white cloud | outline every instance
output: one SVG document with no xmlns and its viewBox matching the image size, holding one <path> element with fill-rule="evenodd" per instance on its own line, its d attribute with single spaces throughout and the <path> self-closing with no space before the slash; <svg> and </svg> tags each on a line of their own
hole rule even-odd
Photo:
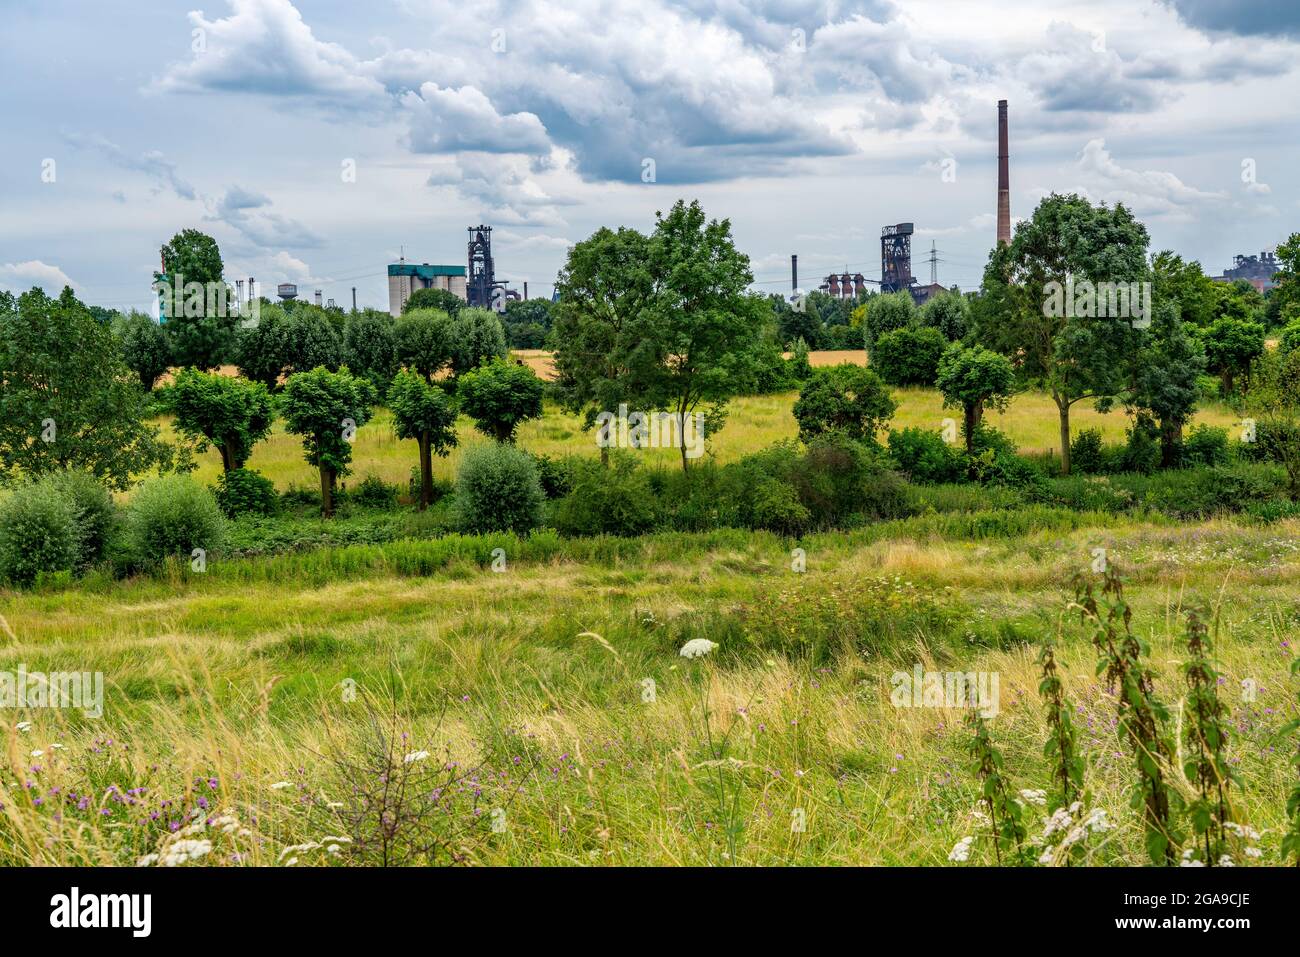
<svg viewBox="0 0 1300 957">
<path fill-rule="evenodd" d="M 13 263 L 0 263 L 0 286 L 15 292 L 24 292 L 35 286 L 39 286 L 52 296 L 57 296 L 66 285 L 77 289 L 77 284 L 60 268 L 35 259 L 23 262 Z"/>
<path fill-rule="evenodd" d="M 1123 203 L 1139 216 L 1168 216 L 1187 218 L 1206 205 L 1223 203 L 1229 198 L 1225 192 L 1204 191 L 1188 185 L 1172 172 L 1156 170 L 1136 170 L 1123 167 L 1113 159 L 1100 137 L 1088 141 L 1079 157 L 1078 167 L 1100 198 L 1111 203 Z"/>
<path fill-rule="evenodd" d="M 409 143 L 412 150 L 421 153 L 445 153 L 467 151 L 502 153 L 548 154 L 551 147 L 544 127 L 536 115 L 526 111 L 502 116 L 484 93 L 471 85 L 456 89 L 442 89 L 435 83 L 424 83 L 418 93 L 407 94 L 402 101 L 412 116 Z"/>
</svg>

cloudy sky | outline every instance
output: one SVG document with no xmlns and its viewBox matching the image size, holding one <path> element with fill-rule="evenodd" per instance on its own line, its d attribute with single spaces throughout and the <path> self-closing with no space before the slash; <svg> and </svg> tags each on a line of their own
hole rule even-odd
<svg viewBox="0 0 1300 957">
<path fill-rule="evenodd" d="M 994 236 L 996 100 L 1010 100 L 1012 215 L 1026 215 L 1047 192 L 1072 190 L 1130 205 L 1150 226 L 1154 248 L 1172 248 L 1217 273 L 1235 253 L 1271 248 L 1300 226 L 1300 5 L 1291 0 L 1087 0 L 919 0 L 478 0 L 200 0 L 118 4 L 64 0 L 3 0 L 0 69 L 0 288 L 71 285 L 90 303 L 146 307 L 158 247 L 182 227 L 198 227 L 219 239 L 230 280 L 254 274 L 263 290 L 287 280 L 341 302 L 386 307 L 385 265 L 404 253 L 415 262 L 464 263 L 467 225 L 493 224 L 498 275 L 547 296 L 568 246 L 602 225 L 652 228 L 654 213 L 681 197 L 700 199 L 711 216 L 728 217 L 763 289 L 788 289 L 789 255 L 798 252 L 805 286 L 834 268 L 878 277 L 880 226 L 915 221 L 914 272 L 928 282 L 930 244 L 937 246 L 939 281 L 975 286 Z"/>
</svg>

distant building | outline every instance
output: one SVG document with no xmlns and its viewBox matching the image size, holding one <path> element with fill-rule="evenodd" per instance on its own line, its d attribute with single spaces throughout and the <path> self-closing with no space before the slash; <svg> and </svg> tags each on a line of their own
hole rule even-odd
<svg viewBox="0 0 1300 957">
<path fill-rule="evenodd" d="M 467 299 L 466 267 L 458 265 L 439 265 L 407 263 L 403 260 L 387 267 L 388 275 L 390 314 L 395 317 L 400 316 L 407 301 L 417 289 L 435 288 L 449 291 L 463 300 Z"/>
<path fill-rule="evenodd" d="M 1234 257 L 1234 266 L 1224 271 L 1223 276 L 1211 277 L 1216 281 L 1229 283 L 1239 280 L 1245 280 L 1261 293 L 1273 288 L 1277 285 L 1273 277 L 1280 269 L 1274 253 L 1263 250 L 1259 255 L 1238 255 Z"/>
</svg>

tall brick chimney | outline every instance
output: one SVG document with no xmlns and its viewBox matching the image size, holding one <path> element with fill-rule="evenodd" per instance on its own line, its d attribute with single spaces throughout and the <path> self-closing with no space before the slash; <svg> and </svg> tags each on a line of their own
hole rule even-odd
<svg viewBox="0 0 1300 957">
<path fill-rule="evenodd" d="M 999 100 L 998 105 L 998 190 L 997 213 L 997 242 L 1001 245 L 1008 245 L 1011 241 L 1009 186 L 1009 156 L 1008 147 L 1007 100 Z"/>
</svg>

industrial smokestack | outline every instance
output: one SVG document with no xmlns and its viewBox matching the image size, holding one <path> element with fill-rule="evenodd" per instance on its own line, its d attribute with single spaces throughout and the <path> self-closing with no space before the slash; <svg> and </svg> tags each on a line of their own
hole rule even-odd
<svg viewBox="0 0 1300 957">
<path fill-rule="evenodd" d="M 244 304 L 244 280 L 240 279 L 236 281 L 236 306 L 242 308 Z"/>
<path fill-rule="evenodd" d="M 797 267 L 797 254 L 792 254 L 791 257 L 792 283 L 792 292 L 797 292 L 798 288 Z"/>
<path fill-rule="evenodd" d="M 314 299 L 315 303 L 318 307 L 322 305 L 322 290 L 315 290 L 314 295 Z"/>
<path fill-rule="evenodd" d="M 352 287 L 351 291 L 352 293 L 352 311 L 356 312 L 357 310 L 356 287 Z"/>
<path fill-rule="evenodd" d="M 528 283 L 525 281 L 523 284 L 523 297 L 524 301 L 528 301 Z"/>
<path fill-rule="evenodd" d="M 250 276 L 247 281 L 247 288 L 248 300 L 250 304 L 256 299 L 254 281 L 254 277 Z"/>
<path fill-rule="evenodd" d="M 1011 240 L 1009 185 L 1009 158 L 1008 141 L 1007 100 L 999 100 L 998 105 L 998 194 L 997 217 L 997 242 L 1001 245 L 1009 245 Z"/>
</svg>

